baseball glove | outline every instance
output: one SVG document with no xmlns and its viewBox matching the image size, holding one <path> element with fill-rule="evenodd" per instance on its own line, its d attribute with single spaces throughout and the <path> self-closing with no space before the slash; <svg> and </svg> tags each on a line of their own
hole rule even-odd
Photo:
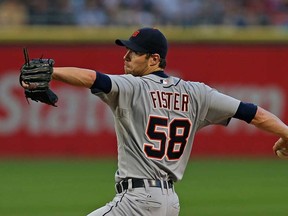
<svg viewBox="0 0 288 216">
<path fill-rule="evenodd" d="M 53 71 L 54 61 L 53 59 L 41 59 L 43 58 L 29 60 L 29 59 L 26 47 L 24 49 L 25 64 L 21 68 L 19 80 L 21 86 L 23 87 L 23 83 L 28 84 L 30 88 L 25 88 L 25 91 L 24 91 L 26 99 L 28 100 L 28 98 L 37 102 L 39 101 L 46 104 L 54 106 L 58 100 L 57 96 L 49 87 L 49 83 L 51 80 Z"/>
</svg>

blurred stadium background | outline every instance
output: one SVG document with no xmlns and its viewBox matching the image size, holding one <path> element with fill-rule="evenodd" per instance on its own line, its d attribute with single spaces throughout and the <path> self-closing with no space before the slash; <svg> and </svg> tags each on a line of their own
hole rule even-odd
<svg viewBox="0 0 288 216">
<path fill-rule="evenodd" d="M 114 195 L 114 174 L 117 164 L 116 140 L 113 125 L 113 119 L 109 110 L 99 99 L 91 95 L 89 91 L 71 87 L 55 82 L 51 85 L 59 97 L 58 108 L 48 107 L 42 104 L 33 102 L 27 103 L 18 81 L 19 69 L 23 63 L 22 47 L 28 47 L 31 58 L 53 58 L 56 62 L 56 66 L 74 66 L 94 69 L 107 73 L 121 74 L 122 70 L 124 50 L 114 45 L 115 38 L 128 38 L 135 29 L 145 26 L 153 26 L 162 30 L 170 41 L 167 72 L 189 80 L 205 82 L 223 92 L 245 101 L 253 102 L 272 112 L 287 123 L 288 119 L 287 107 L 288 29 L 288 0 L 49 0 L 0 0 L 0 193 L 0 216 L 65 216 L 84 215 L 110 201 Z M 288 195 L 287 183 L 288 177 L 287 162 L 276 159 L 271 149 L 276 137 L 256 130 L 247 124 L 232 120 L 228 128 L 213 126 L 202 130 L 197 135 L 191 156 L 191 160 L 183 179 L 176 187 L 181 201 L 181 216 L 244 216 L 286 216 L 288 211 L 287 201 Z"/>
</svg>

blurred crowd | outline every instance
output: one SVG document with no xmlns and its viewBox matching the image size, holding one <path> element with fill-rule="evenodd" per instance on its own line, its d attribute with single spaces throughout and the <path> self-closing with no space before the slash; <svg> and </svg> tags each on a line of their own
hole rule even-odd
<svg viewBox="0 0 288 216">
<path fill-rule="evenodd" d="M 25 25 L 68 25 L 91 26 L 118 25 L 122 26 L 133 25 L 176 25 L 185 26 L 208 25 L 233 25 L 238 26 L 261 25 L 265 25 L 288 26 L 288 0 L 0 0 L 0 26 Z"/>
</svg>

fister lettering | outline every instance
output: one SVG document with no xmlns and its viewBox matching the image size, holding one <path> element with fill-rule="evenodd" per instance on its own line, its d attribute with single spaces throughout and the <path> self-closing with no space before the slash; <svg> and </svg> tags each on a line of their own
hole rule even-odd
<svg viewBox="0 0 288 216">
<path fill-rule="evenodd" d="M 170 92 L 160 91 L 151 91 L 150 93 L 151 99 L 153 106 L 154 109 L 162 109 L 173 110 L 177 111 L 188 112 L 189 106 L 188 107 L 189 102 L 189 98 L 188 94 L 182 94 Z"/>
</svg>

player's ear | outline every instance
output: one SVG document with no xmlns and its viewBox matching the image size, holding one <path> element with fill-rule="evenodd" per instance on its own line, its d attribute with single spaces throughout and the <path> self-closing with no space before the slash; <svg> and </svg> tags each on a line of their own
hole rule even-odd
<svg viewBox="0 0 288 216">
<path fill-rule="evenodd" d="M 150 65 L 152 66 L 158 64 L 160 61 L 160 55 L 158 54 L 152 54 L 150 57 L 150 63 L 151 61 Z"/>
</svg>

